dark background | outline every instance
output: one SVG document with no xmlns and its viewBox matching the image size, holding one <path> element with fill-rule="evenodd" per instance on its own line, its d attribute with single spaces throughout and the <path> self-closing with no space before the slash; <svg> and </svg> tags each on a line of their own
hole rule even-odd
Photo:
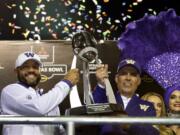
<svg viewBox="0 0 180 135">
<path fill-rule="evenodd" d="M 166 10 L 170 8 L 174 8 L 179 16 L 180 15 L 178 0 L 2 0 L 0 3 L 0 40 L 22 40 L 26 39 L 31 40 L 37 39 L 66 40 L 71 40 L 73 34 L 81 30 L 86 30 L 94 34 L 97 39 L 112 40 L 117 40 L 122 32 L 124 31 L 126 25 L 131 21 L 136 20 L 142 18 L 146 14 L 151 14 L 155 15 L 162 11 Z"/>
</svg>

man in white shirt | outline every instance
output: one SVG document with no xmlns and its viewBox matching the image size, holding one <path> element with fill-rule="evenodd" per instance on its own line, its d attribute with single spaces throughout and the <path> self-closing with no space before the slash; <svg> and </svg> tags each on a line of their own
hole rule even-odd
<svg viewBox="0 0 180 135">
<path fill-rule="evenodd" d="M 20 54 L 17 59 L 15 65 L 15 71 L 17 75 L 18 81 L 17 83 L 11 84 L 3 88 L 1 95 L 1 102 L 2 115 L 29 116 L 60 116 L 59 105 L 64 99 L 68 94 L 72 86 L 76 84 L 79 80 L 79 73 L 78 69 L 72 69 L 65 75 L 64 79 L 59 82 L 50 90 L 47 93 L 43 94 L 43 90 L 38 88 L 38 85 L 40 81 L 41 77 L 40 69 L 41 63 L 40 57 L 36 54 L 32 52 L 25 52 Z M 64 128 L 60 125 L 33 125 L 35 124 L 27 125 L 11 125 L 5 124 L 7 125 L 3 125 L 3 135 L 46 135 L 65 134 Z"/>
</svg>

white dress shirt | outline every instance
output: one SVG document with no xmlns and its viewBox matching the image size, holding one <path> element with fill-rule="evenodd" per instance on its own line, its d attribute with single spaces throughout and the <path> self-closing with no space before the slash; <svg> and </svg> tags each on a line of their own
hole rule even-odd
<svg viewBox="0 0 180 135">
<path fill-rule="evenodd" d="M 123 102 L 124 108 L 125 110 L 128 104 L 131 99 L 132 98 L 128 98 L 122 95 L 121 96 Z"/>
</svg>

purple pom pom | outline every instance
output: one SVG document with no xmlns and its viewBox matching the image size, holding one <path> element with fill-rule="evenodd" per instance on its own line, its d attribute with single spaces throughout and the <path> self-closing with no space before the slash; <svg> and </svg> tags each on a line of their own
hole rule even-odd
<svg viewBox="0 0 180 135">
<path fill-rule="evenodd" d="M 132 22 L 128 25 L 126 30 L 121 36 L 118 43 L 118 47 L 121 51 L 121 59 L 130 58 L 134 59 L 140 64 L 141 68 L 148 72 L 164 89 L 175 84 L 180 84 L 180 37 L 179 39 L 180 31 L 180 17 L 176 15 L 175 11 L 172 8 L 167 11 L 160 12 L 157 16 L 151 15 L 145 15 L 142 19 Z"/>
<path fill-rule="evenodd" d="M 180 74 L 180 53 L 164 53 L 164 54 L 154 57 L 147 63 L 145 69 L 160 85 L 165 89 L 174 85 L 176 85 L 176 86 L 180 84 L 180 78 L 179 80 Z"/>
<path fill-rule="evenodd" d="M 122 59 L 127 58 L 131 58 L 137 60 L 143 66 L 150 58 L 168 51 L 169 52 L 175 51 L 176 52 L 180 52 L 180 47 L 179 42 L 180 44 L 180 38 L 178 37 L 180 33 L 180 17 L 176 16 L 175 12 L 171 9 L 166 12 L 160 12 L 158 16 L 154 16 L 152 15 L 143 17 L 142 19 L 132 22 L 128 25 L 126 30 L 121 36 L 118 45 L 119 48 L 122 52 Z"/>
</svg>

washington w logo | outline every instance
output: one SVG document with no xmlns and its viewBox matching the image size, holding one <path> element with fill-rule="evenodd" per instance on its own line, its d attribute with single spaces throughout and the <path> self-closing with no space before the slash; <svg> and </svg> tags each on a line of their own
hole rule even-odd
<svg viewBox="0 0 180 135">
<path fill-rule="evenodd" d="M 27 56 L 25 57 L 34 57 L 34 53 L 26 52 L 28 53 L 25 53 L 23 54 Z"/>
</svg>

